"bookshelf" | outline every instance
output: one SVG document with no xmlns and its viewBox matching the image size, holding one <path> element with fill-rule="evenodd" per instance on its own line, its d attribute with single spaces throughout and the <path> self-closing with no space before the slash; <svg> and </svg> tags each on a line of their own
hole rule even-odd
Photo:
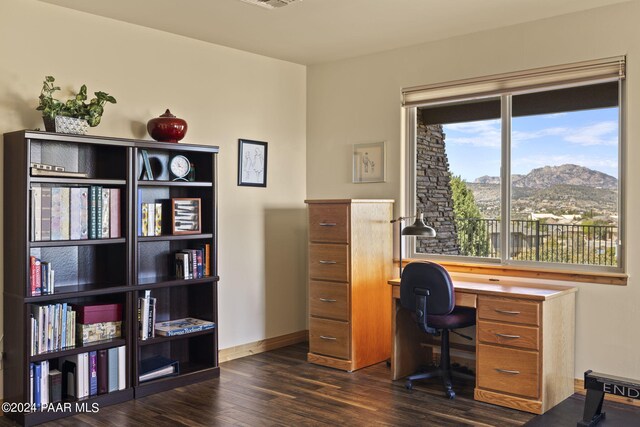
<svg viewBox="0 0 640 427">
<path fill-rule="evenodd" d="M 167 143 L 103 137 L 69 135 L 34 131 L 20 131 L 4 134 L 4 352 L 4 402 L 31 403 L 32 365 L 46 365 L 49 370 L 62 369 L 68 359 L 80 361 L 82 354 L 118 354 L 114 349 L 122 349 L 117 370 L 123 379 L 118 389 L 82 398 L 66 397 L 61 402 L 73 404 L 61 411 L 12 412 L 5 415 L 24 425 L 32 425 L 75 414 L 97 405 L 101 407 L 219 376 L 217 314 L 217 228 L 216 157 L 219 149 L 213 146 Z M 63 306 L 68 307 L 119 304 L 122 308 L 121 336 L 105 340 L 72 346 L 33 350 L 35 333 L 32 318 L 38 318 L 39 306 Z M 50 226 L 63 229 L 62 234 L 48 235 L 42 217 L 34 214 L 39 206 L 34 200 L 43 188 L 60 189 L 76 195 L 79 188 L 91 191 L 92 186 L 109 191 L 112 223 L 105 220 L 104 235 L 74 239 L 58 224 Z M 155 310 L 156 322 L 191 317 L 214 322 L 215 328 L 178 336 L 141 339 L 139 335 L 138 299 L 148 292 L 157 302 Z M 200 198 L 200 228 L 196 234 L 171 235 L 171 202 L 173 198 Z M 178 279 L 175 270 L 175 252 L 206 247 L 209 251 L 209 274 L 193 279 Z M 140 382 L 141 362 L 156 357 L 166 358 L 178 366 L 178 373 Z M 152 236 L 141 235 L 141 203 L 159 203 L 161 207 L 161 234 Z M 55 269 L 54 293 L 36 292 L 32 281 L 33 257 Z M 191 162 L 193 181 L 172 181 L 168 162 L 177 153 L 186 156 Z M 67 171 L 87 174 L 68 177 L 33 175 L 30 168 L 32 163 L 61 166 Z M 143 150 L 147 156 L 154 180 L 144 172 Z M 56 324 L 59 333 L 69 336 L 60 319 Z M 89 201 L 87 226 L 91 226 L 91 207 Z"/>
</svg>

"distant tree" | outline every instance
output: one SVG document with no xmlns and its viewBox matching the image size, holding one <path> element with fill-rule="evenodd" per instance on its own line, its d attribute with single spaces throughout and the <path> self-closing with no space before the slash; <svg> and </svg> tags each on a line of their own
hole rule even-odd
<svg viewBox="0 0 640 427">
<path fill-rule="evenodd" d="M 484 221 L 481 213 L 475 201 L 473 193 L 462 179 L 461 176 L 455 176 L 451 175 L 450 183 L 452 194 L 454 215 L 457 237 L 461 255 L 486 257 L 489 256 L 489 238 L 486 225 Z"/>
</svg>

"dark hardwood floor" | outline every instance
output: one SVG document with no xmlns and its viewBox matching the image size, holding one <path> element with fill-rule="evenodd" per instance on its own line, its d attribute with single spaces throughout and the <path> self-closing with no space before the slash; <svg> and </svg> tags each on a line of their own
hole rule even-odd
<svg viewBox="0 0 640 427">
<path fill-rule="evenodd" d="M 101 408 L 98 413 L 82 414 L 45 424 L 51 426 L 200 426 L 225 425 L 268 426 L 333 425 L 452 426 L 520 426 L 535 417 L 530 414 L 474 401 L 472 383 L 457 386 L 457 398 L 452 401 L 445 398 L 437 379 L 426 383 L 416 383 L 412 391 L 406 390 L 402 381 L 392 382 L 389 378 L 389 368 L 383 363 L 351 373 L 313 365 L 306 362 L 307 346 L 301 344 L 227 362 L 222 364 L 220 378 L 112 406 Z M 0 417 L 0 426 L 12 425 L 5 417 Z"/>
</svg>

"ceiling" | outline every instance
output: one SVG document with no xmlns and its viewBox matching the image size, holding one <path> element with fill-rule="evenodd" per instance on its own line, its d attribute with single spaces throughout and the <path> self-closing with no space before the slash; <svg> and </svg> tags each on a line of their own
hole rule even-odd
<svg viewBox="0 0 640 427">
<path fill-rule="evenodd" d="M 622 2 L 630 0 L 299 0 L 283 7 L 269 9 L 236 0 L 41 0 L 40 1 L 200 40 L 305 65 L 320 63 L 369 54 L 490 29 L 526 22 Z"/>
</svg>

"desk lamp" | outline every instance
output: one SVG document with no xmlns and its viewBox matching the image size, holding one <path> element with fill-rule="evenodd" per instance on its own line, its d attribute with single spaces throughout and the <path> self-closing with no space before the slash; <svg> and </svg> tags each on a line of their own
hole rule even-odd
<svg viewBox="0 0 640 427">
<path fill-rule="evenodd" d="M 427 237 L 436 237 L 436 232 L 433 228 L 426 225 L 423 218 L 424 214 L 422 212 L 418 211 L 415 216 L 405 217 L 400 217 L 391 221 L 391 223 L 399 222 L 399 231 L 398 235 L 399 241 L 399 275 L 401 278 L 403 269 L 402 264 L 402 235 L 420 236 Z M 416 218 L 415 222 L 412 225 L 402 228 L 403 220 Z"/>
</svg>

